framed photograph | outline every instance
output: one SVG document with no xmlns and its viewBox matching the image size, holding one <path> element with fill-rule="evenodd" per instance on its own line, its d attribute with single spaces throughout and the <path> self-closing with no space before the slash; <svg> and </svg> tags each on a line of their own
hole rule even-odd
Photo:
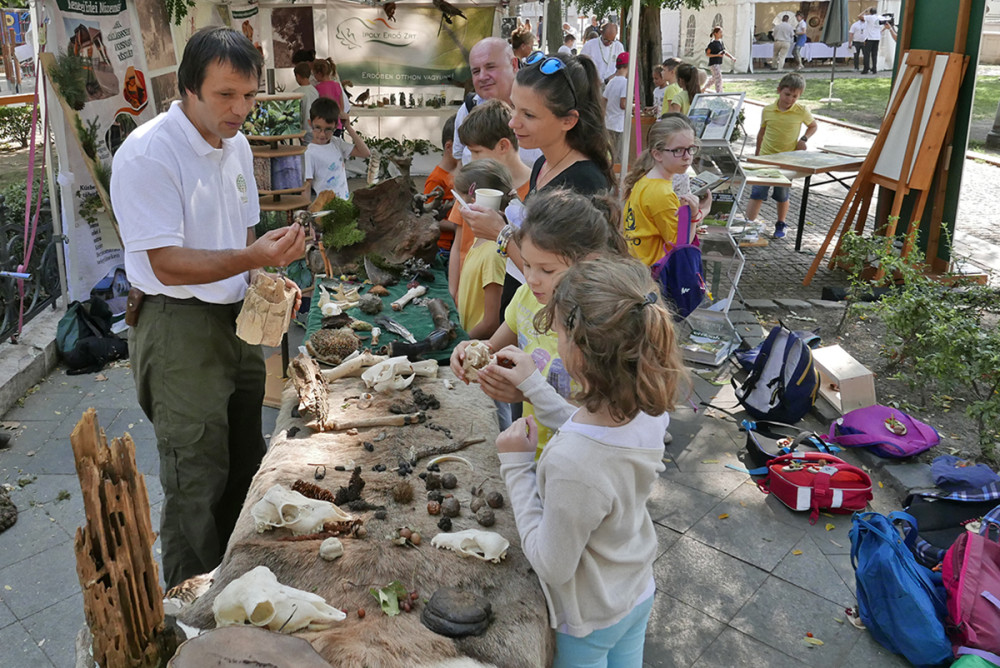
<svg viewBox="0 0 1000 668">
<path fill-rule="evenodd" d="M 745 93 L 702 93 L 696 96 L 692 102 L 688 114 L 689 119 L 695 127 L 696 136 L 705 141 L 716 140 L 728 141 L 738 120 Z"/>
</svg>

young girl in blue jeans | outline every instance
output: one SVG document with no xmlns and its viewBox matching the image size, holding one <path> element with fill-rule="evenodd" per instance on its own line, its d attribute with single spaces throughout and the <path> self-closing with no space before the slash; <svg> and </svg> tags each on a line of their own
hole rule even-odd
<svg viewBox="0 0 1000 668">
<path fill-rule="evenodd" d="M 632 259 L 600 258 L 575 264 L 564 273 L 552 297 L 535 319 L 539 331 L 555 331 L 560 356 L 572 378 L 584 389 L 573 397 L 581 407 L 570 404 L 545 382 L 529 355 L 511 346 L 497 353 L 498 362 L 513 363 L 512 368 L 495 365 L 534 404 L 537 421 L 559 429 L 534 463 L 538 427 L 532 417 L 520 419 L 498 437 L 496 443 L 523 550 L 542 585 L 556 637 L 555 667 L 607 666 L 641 668 L 645 633 L 655 592 L 652 568 L 658 541 L 646 503 L 663 466 L 663 437 L 674 402 L 687 378 L 676 343 L 672 321 L 646 266 Z"/>
</svg>

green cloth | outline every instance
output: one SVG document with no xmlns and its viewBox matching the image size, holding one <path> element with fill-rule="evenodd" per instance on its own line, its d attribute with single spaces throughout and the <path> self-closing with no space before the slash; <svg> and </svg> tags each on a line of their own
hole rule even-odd
<svg viewBox="0 0 1000 668">
<path fill-rule="evenodd" d="M 418 342 L 428 336 L 434 328 L 430 314 L 425 306 L 416 306 L 411 302 L 401 311 L 392 311 L 390 303 L 404 295 L 408 289 L 405 282 L 401 281 L 394 286 L 388 287 L 389 295 L 382 298 L 384 310 L 375 316 L 362 313 L 358 307 L 351 308 L 347 313 L 353 317 L 373 324 L 376 317 L 385 316 L 398 322 L 409 331 Z M 467 333 L 460 327 L 458 313 L 448 289 L 448 281 L 443 269 L 437 261 L 432 266 L 435 281 L 418 281 L 428 289 L 422 299 L 430 299 L 439 298 L 448 305 L 450 319 L 454 324 L 455 337 L 446 349 L 424 353 L 423 358 L 447 362 L 455 345 L 461 341 L 468 339 Z M 319 309 L 319 292 L 317 287 L 312 296 L 306 326 L 306 340 L 321 327 L 322 315 Z M 403 341 L 403 338 L 382 328 L 380 346 L 392 341 Z M 357 332 L 364 345 L 370 346 L 370 332 Z M 365 285 L 359 294 L 366 294 L 371 285 Z M 347 287 L 354 285 L 347 283 Z"/>
</svg>

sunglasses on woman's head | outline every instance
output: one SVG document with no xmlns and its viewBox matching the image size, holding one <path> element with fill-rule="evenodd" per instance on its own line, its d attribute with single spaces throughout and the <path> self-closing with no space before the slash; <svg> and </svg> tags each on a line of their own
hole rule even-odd
<svg viewBox="0 0 1000 668">
<path fill-rule="evenodd" d="M 566 63 L 560 59 L 555 57 L 546 57 L 545 53 L 541 51 L 535 51 L 525 58 L 523 62 L 526 66 L 533 66 L 537 65 L 542 73 L 546 75 L 551 75 L 561 71 L 563 73 L 573 97 L 573 108 L 576 109 L 578 105 L 578 100 L 575 87 L 569 74 Z"/>
</svg>

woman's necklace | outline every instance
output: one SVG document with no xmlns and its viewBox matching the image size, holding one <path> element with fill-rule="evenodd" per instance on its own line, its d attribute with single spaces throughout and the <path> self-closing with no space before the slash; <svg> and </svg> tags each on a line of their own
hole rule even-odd
<svg viewBox="0 0 1000 668">
<path fill-rule="evenodd" d="M 548 160 L 546 164 L 548 168 L 545 174 L 547 184 L 553 177 L 555 169 L 560 165 L 574 152 L 573 148 L 569 148 L 568 150 L 560 160 L 550 166 L 548 166 Z"/>
</svg>

